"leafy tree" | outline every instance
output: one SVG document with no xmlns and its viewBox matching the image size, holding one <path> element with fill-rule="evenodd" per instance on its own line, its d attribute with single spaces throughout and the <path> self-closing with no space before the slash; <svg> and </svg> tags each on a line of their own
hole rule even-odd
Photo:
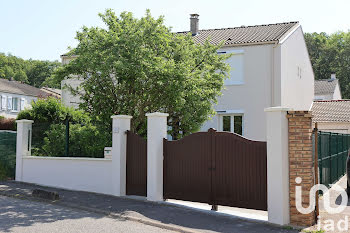
<svg viewBox="0 0 350 233">
<path fill-rule="evenodd" d="M 331 77 L 331 73 L 336 73 L 338 79 L 339 79 L 342 95 L 343 98 L 350 98 L 350 32 L 339 32 L 329 35 L 323 32 L 324 33 L 306 33 L 305 38 L 313 68 L 315 75 L 315 79 L 327 79 Z"/>
<path fill-rule="evenodd" d="M 37 87 L 41 87 L 45 80 L 49 78 L 53 73 L 60 65 L 60 63 L 59 62 L 39 61 L 31 61 L 32 68 L 27 72 L 28 76 L 29 84 Z"/>
<path fill-rule="evenodd" d="M 6 56 L 4 53 L 0 53 L 0 78 L 12 79 L 26 83 L 27 83 L 36 87 L 40 87 L 43 86 L 43 82 L 50 77 L 53 73 L 61 65 L 58 61 L 53 62 L 49 61 L 31 60 L 25 60 L 17 57 L 10 54 Z M 47 86 L 52 87 L 56 87 L 58 86 L 50 86 L 51 82 L 47 82 Z"/>
<path fill-rule="evenodd" d="M 51 75 L 52 76 L 47 77 L 43 83 L 42 82 L 42 86 L 45 86 L 54 88 L 61 89 L 61 82 L 65 77 L 66 73 L 62 66 L 58 67 L 57 67 Z"/>
<path fill-rule="evenodd" d="M 190 34 L 174 34 L 165 26 L 163 16 L 155 20 L 148 10 L 145 16 L 139 19 L 134 18 L 132 13 L 122 12 L 119 18 L 112 10 L 108 10 L 103 14 L 99 14 L 107 28 L 92 27 L 92 28 L 83 27 L 82 31 L 78 32 L 76 37 L 79 42 L 78 47 L 71 52 L 79 56 L 63 68 L 62 76 L 79 75 L 83 82 L 79 89 L 75 89 L 74 94 L 80 93 L 83 102 L 80 106 L 93 116 L 110 126 L 110 116 L 114 114 L 127 114 L 133 116 L 132 129 L 142 135 L 146 133 L 146 120 L 145 113 L 158 111 L 169 113 L 168 124 L 171 128 L 170 132 L 175 139 L 198 130 L 201 126 L 214 112 L 212 107 L 223 87 L 223 82 L 229 70 L 229 66 L 224 62 L 229 56 L 216 54 L 220 46 L 211 45 L 207 40 L 203 45 L 199 45 L 194 42 Z"/>
<path fill-rule="evenodd" d="M 24 82 L 28 82 L 28 78 L 26 74 L 23 70 L 19 70 L 19 72 L 18 70 L 14 76 L 14 80 Z"/>
</svg>

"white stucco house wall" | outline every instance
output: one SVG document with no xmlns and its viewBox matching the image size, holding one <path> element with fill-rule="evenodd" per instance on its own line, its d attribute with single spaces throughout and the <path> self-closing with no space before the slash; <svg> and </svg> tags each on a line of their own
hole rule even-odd
<svg viewBox="0 0 350 233">
<path fill-rule="evenodd" d="M 239 27 L 223 29 L 201 30 L 196 31 L 196 27 L 191 29 L 194 40 L 199 43 L 210 37 L 213 44 L 224 40 L 224 46 L 218 53 L 235 53 L 227 62 L 231 65 L 230 78 L 226 80 L 223 95 L 219 97 L 218 102 L 214 107 L 216 111 L 216 115 L 204 124 L 201 130 L 205 131 L 212 127 L 222 131 L 229 131 L 238 133 L 252 140 L 266 140 L 266 117 L 264 108 L 279 106 L 296 110 L 310 110 L 314 97 L 314 76 L 303 34 L 302 28 L 298 22 Z M 198 18 L 192 16 L 191 19 L 198 22 Z"/>
<path fill-rule="evenodd" d="M 38 88 L 22 83 L 16 81 L 12 81 L 5 79 L 0 79 L 0 116 L 4 116 L 6 118 L 16 118 L 19 112 L 27 108 L 31 108 L 31 103 L 39 97 L 45 97 L 49 95 L 45 92 L 44 92 Z"/>
<path fill-rule="evenodd" d="M 335 74 L 332 74 L 330 78 L 330 79 L 315 80 L 315 86 L 314 95 L 315 95 L 314 99 L 315 101 L 324 100 L 341 100 L 342 98 L 340 88 L 339 80 L 337 79 Z"/>
<path fill-rule="evenodd" d="M 199 30 L 199 20 L 197 14 L 192 14 L 190 20 L 191 30 L 183 33 L 192 33 L 194 41 L 200 44 L 209 38 L 211 43 L 218 44 L 224 40 L 224 45 L 218 52 L 219 54 L 228 53 L 234 54 L 227 62 L 231 65 L 230 78 L 225 81 L 224 89 L 214 108 L 217 113 L 211 119 L 203 124 L 201 131 L 206 131 L 210 128 L 214 128 L 220 131 L 229 131 L 241 134 L 246 137 L 253 140 L 266 140 L 266 118 L 264 109 L 269 107 L 280 106 L 297 110 L 310 110 L 314 96 L 314 76 L 303 34 L 302 28 L 298 22 L 293 22 L 219 29 Z M 80 101 L 79 97 L 74 97 L 63 88 L 62 99 L 68 105 L 73 106 Z M 67 84 L 79 85 L 79 81 L 72 79 L 62 81 L 62 87 Z M 68 63 L 72 58 L 65 55 L 61 56 L 63 65 Z"/>
</svg>

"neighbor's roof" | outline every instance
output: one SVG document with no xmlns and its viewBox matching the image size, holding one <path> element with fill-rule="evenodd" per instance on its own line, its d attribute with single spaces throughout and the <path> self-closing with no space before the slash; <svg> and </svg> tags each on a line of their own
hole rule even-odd
<svg viewBox="0 0 350 233">
<path fill-rule="evenodd" d="M 322 80 L 315 80 L 314 94 L 317 95 L 331 95 L 334 93 L 336 86 L 338 83 L 338 79 L 324 79 Z"/>
<path fill-rule="evenodd" d="M 39 96 L 44 97 L 49 95 L 38 88 L 22 83 L 16 81 L 12 81 L 5 79 L 0 78 L 0 92 L 2 92 L 16 94 L 28 96 L 33 96 L 37 97 Z"/>
<path fill-rule="evenodd" d="M 46 87 L 42 87 L 41 90 L 51 94 L 57 95 L 61 96 L 62 94 L 62 90 L 60 89 Z"/>
<path fill-rule="evenodd" d="M 211 43 L 216 45 L 224 41 L 224 45 L 229 46 L 237 45 L 254 44 L 259 44 L 274 43 L 279 42 L 290 32 L 299 25 L 299 22 L 287 22 L 285 23 L 281 23 L 262 25 L 249 26 L 245 26 L 230 28 L 199 30 L 199 33 L 193 37 L 195 42 L 203 44 L 207 40 L 205 39 L 210 39 Z M 184 32 L 178 32 L 181 33 L 189 33 L 189 31 Z"/>
<path fill-rule="evenodd" d="M 327 101 L 317 101 L 313 102 L 312 109 L 311 109 L 313 117 L 313 121 L 316 122 L 350 122 L 350 100 L 331 100 Z"/>
</svg>

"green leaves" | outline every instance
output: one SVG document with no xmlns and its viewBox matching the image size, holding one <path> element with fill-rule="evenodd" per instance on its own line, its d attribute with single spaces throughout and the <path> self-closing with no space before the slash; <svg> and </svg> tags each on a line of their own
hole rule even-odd
<svg viewBox="0 0 350 233">
<path fill-rule="evenodd" d="M 213 112 L 212 104 L 216 102 L 222 88 L 225 76 L 229 70 L 229 66 L 224 61 L 229 57 L 225 55 L 218 55 L 217 50 L 221 46 L 214 46 L 207 42 L 203 45 L 194 44 L 191 35 L 177 34 L 172 33 L 169 28 L 165 26 L 163 16 L 155 20 L 147 9 L 145 16 L 139 19 L 134 18 L 131 12 L 122 12 L 119 17 L 111 10 L 107 10 L 101 17 L 106 26 L 105 28 L 90 28 L 84 27 L 76 36 L 79 42 L 73 53 L 79 56 L 63 68 L 62 72 L 69 76 L 77 75 L 84 81 L 81 85 L 83 102 L 80 107 L 107 125 L 111 124 L 110 116 L 114 114 L 127 114 L 133 116 L 132 129 L 142 135 L 146 134 L 146 120 L 145 113 L 158 111 L 170 113 L 168 124 L 173 128 L 169 132 L 176 138 L 197 131 Z"/>
<path fill-rule="evenodd" d="M 21 111 L 17 116 L 17 120 L 24 119 L 29 119 L 34 120 L 34 123 L 49 123 L 47 124 L 56 123 L 60 123 L 64 121 L 67 117 L 73 121 L 83 123 L 87 123 L 91 121 L 88 115 L 82 111 L 67 107 L 63 105 L 61 101 L 53 97 L 49 97 L 44 99 L 39 99 L 32 103 L 32 108 Z"/>
<path fill-rule="evenodd" d="M 18 81 L 24 82 L 36 87 L 42 87 L 44 81 L 50 77 L 53 73 L 61 64 L 58 62 L 43 61 L 35 60 L 26 60 L 10 55 L 6 55 L 0 52 L 0 78 L 12 79 Z M 57 83 L 47 83 L 47 86 L 59 88 L 60 86 L 60 81 Z"/>
<path fill-rule="evenodd" d="M 331 77 L 331 73 L 335 73 L 340 82 L 340 85 L 343 99 L 350 98 L 350 32 L 338 32 L 330 35 L 328 35 L 325 33 L 305 33 L 305 40 L 307 45 L 315 76 L 315 79 L 327 79 Z"/>
</svg>

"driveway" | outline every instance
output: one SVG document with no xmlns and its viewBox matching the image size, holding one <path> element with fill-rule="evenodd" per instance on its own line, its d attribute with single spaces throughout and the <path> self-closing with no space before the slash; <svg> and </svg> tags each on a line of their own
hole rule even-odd
<svg viewBox="0 0 350 233">
<path fill-rule="evenodd" d="M 31 232 L 35 233 L 48 232 L 54 233 L 57 232 L 61 233 L 70 232 L 98 233 L 99 232 L 133 232 L 137 233 L 142 232 L 157 232 L 166 233 L 171 231 L 155 227 L 132 221 L 110 218 L 103 215 L 88 212 L 80 210 L 76 210 L 47 203 L 16 199 L 8 197 L 0 196 L 0 232 Z"/>
</svg>

